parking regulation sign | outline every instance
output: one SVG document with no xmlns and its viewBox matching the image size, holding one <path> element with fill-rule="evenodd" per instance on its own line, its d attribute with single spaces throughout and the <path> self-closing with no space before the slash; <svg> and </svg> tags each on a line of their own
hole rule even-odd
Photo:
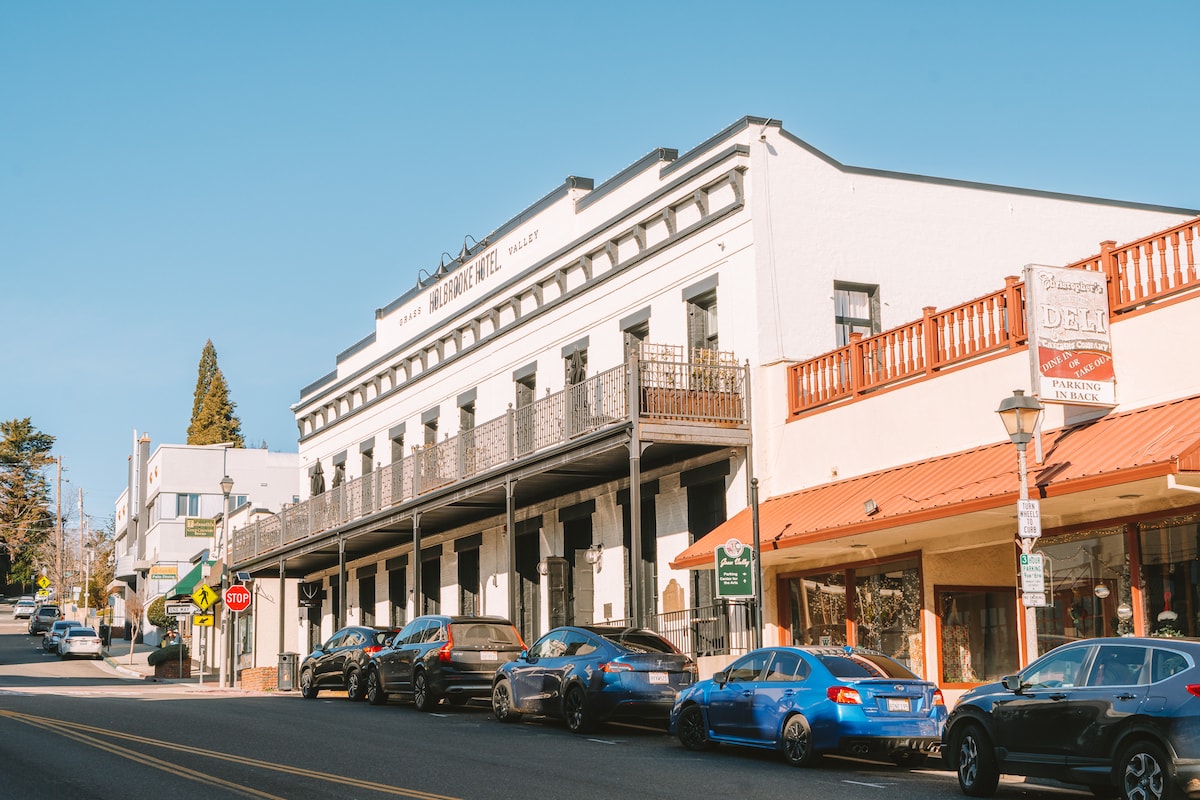
<svg viewBox="0 0 1200 800">
<path fill-rule="evenodd" d="M 1021 553 L 1020 561 L 1021 591 L 1026 594 L 1045 594 L 1044 556 L 1040 553 Z"/>
<path fill-rule="evenodd" d="M 1039 500 L 1018 500 L 1018 539 L 1038 539 L 1042 536 Z"/>
</svg>

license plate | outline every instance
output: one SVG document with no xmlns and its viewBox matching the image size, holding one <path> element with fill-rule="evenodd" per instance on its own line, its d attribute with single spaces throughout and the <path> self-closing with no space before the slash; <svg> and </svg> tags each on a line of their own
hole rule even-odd
<svg viewBox="0 0 1200 800">
<path fill-rule="evenodd" d="M 668 673 L 661 671 L 653 671 L 649 673 L 649 684 L 668 684 L 669 682 Z"/>
<path fill-rule="evenodd" d="M 493 662 L 498 661 L 498 654 L 494 651 L 480 651 L 480 661 L 489 661 Z"/>
<path fill-rule="evenodd" d="M 906 698 L 893 698 L 889 697 L 887 700 L 887 710 L 890 712 L 907 712 L 911 710 L 910 701 Z"/>
</svg>

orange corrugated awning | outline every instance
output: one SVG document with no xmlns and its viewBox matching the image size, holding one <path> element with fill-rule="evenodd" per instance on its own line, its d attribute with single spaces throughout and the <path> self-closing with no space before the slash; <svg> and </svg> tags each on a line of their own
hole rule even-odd
<svg viewBox="0 0 1200 800">
<path fill-rule="evenodd" d="M 768 499 L 759 504 L 760 542 L 764 552 L 798 546 L 807 542 L 832 539 L 1014 504 L 1018 492 L 1013 445 L 1007 441 L 896 467 Z M 1029 466 L 1032 496 L 1053 497 L 1160 476 L 1200 470 L 1200 400 L 1198 396 L 1113 415 L 1042 433 L 1044 463 Z M 677 569 L 711 567 L 715 547 L 733 538 L 752 544 L 751 513 L 747 507 L 690 546 L 670 564 Z M 868 517 L 863 507 L 863 498 L 877 499 L 880 511 Z"/>
</svg>

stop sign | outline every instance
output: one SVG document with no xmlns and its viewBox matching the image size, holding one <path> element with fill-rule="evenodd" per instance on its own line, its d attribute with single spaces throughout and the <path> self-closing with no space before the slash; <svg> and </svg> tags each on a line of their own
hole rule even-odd
<svg viewBox="0 0 1200 800">
<path fill-rule="evenodd" d="M 239 585 L 234 585 L 227 588 L 224 593 L 224 601 L 226 605 L 231 611 L 238 612 L 244 611 L 250 606 L 252 598 L 252 594 L 245 586 Z"/>
</svg>

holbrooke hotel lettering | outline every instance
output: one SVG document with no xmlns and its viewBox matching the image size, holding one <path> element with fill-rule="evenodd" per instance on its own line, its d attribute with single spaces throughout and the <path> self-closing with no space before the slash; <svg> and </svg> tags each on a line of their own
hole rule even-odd
<svg viewBox="0 0 1200 800">
<path fill-rule="evenodd" d="M 468 290 L 481 283 L 500 270 L 501 266 L 498 260 L 496 250 L 492 248 L 474 261 L 443 279 L 434 288 L 429 297 L 429 312 L 433 313 Z"/>
</svg>

